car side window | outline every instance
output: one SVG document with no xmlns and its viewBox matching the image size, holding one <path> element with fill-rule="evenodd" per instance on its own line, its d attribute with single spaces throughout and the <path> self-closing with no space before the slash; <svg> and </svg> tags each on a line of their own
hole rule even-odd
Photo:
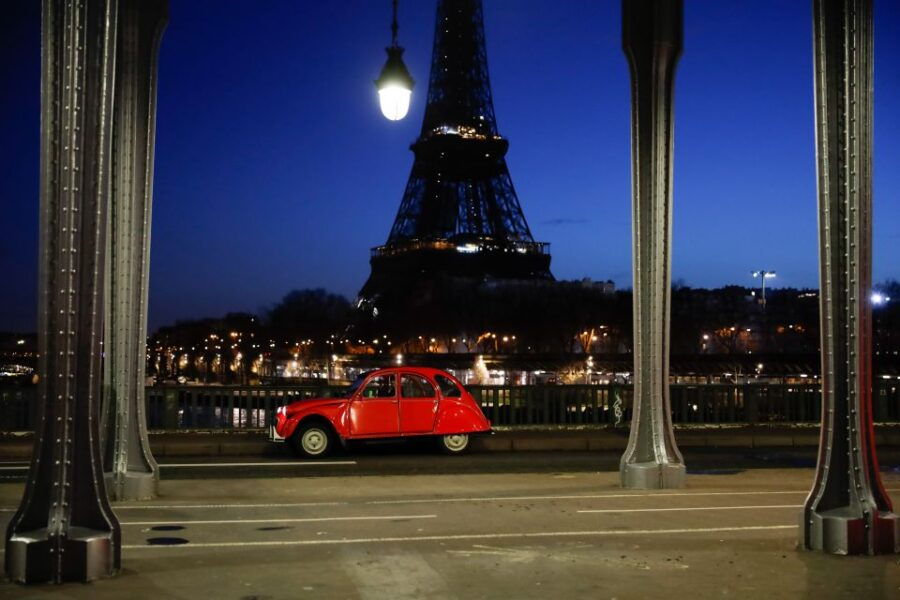
<svg viewBox="0 0 900 600">
<path fill-rule="evenodd" d="M 445 397 L 462 397 L 462 392 L 455 382 L 444 376 L 440 375 L 436 375 L 435 378 L 441 390 L 442 395 Z"/>
<path fill-rule="evenodd" d="M 422 377 L 417 375 L 403 374 L 401 377 L 401 396 L 405 398 L 432 398 L 436 396 L 435 390 L 432 384 Z"/>
<path fill-rule="evenodd" d="M 374 377 L 367 383 L 362 393 L 362 398 L 385 398 L 394 397 L 396 393 L 393 374 Z"/>
</svg>

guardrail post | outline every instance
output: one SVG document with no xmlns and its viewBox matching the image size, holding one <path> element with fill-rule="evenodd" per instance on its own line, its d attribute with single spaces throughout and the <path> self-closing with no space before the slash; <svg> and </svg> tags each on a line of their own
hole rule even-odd
<svg viewBox="0 0 900 600">
<path fill-rule="evenodd" d="M 803 548 L 838 554 L 870 554 L 900 552 L 900 521 L 882 484 L 877 460 L 872 418 L 871 223 L 872 77 L 872 0 L 815 0 L 813 12 L 818 179 L 822 377 L 822 421 L 818 464 L 815 479 L 801 516 L 800 541 Z"/>
<path fill-rule="evenodd" d="M 743 398 L 745 421 L 750 425 L 755 425 L 759 423 L 759 395 L 756 389 L 747 384 L 740 386 Z M 735 385 L 735 390 L 738 390 L 738 385 Z"/>
<path fill-rule="evenodd" d="M 623 48 L 629 62 L 631 79 L 634 291 L 634 396 L 629 443 L 619 463 L 622 487 L 642 489 L 683 487 L 685 480 L 685 465 L 675 442 L 670 411 L 669 384 L 669 344 L 673 104 L 674 77 L 676 64 L 682 48 L 683 0 L 623 0 Z"/>
<path fill-rule="evenodd" d="M 176 390 L 171 388 L 165 388 L 163 394 L 163 425 L 165 429 L 170 430 L 178 429 L 180 425 L 179 422 L 179 408 L 178 395 Z"/>
<path fill-rule="evenodd" d="M 121 535 L 119 523 L 109 504 L 103 477 L 99 440 L 105 242 L 109 189 L 113 95 L 118 1 L 111 0 L 43 0 L 42 25 L 40 236 L 38 328 L 39 417 L 35 425 L 34 448 L 23 498 L 5 533 L 5 573 L 15 582 L 36 583 L 91 580 L 112 575 L 120 568 Z"/>
</svg>

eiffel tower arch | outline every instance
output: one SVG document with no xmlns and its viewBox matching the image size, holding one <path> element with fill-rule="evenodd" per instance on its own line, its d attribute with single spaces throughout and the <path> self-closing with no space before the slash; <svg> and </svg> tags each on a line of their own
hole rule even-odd
<svg viewBox="0 0 900 600">
<path fill-rule="evenodd" d="M 371 250 L 371 274 L 360 293 L 361 305 L 376 305 L 387 293 L 425 286 L 438 279 L 551 281 L 549 244 L 535 241 L 524 216 L 505 161 L 509 142 L 498 133 L 488 72 L 481 0 L 439 0 L 438 5 L 426 109 L 420 136 L 410 147 L 416 157 L 395 221 L 385 244 Z"/>
</svg>

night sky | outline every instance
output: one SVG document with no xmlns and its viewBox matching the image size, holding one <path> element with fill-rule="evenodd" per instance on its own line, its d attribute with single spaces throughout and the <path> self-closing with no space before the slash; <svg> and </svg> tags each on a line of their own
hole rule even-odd
<svg viewBox="0 0 900 600">
<path fill-rule="evenodd" d="M 171 0 L 171 17 L 161 48 L 149 316 L 152 329 L 179 319 L 265 309 L 294 288 L 323 287 L 353 298 L 369 274 L 369 248 L 385 242 L 414 159 L 408 148 L 421 127 L 435 14 L 434 1 L 400 2 L 400 40 L 408 67 L 417 81 L 410 116 L 397 124 L 380 117 L 374 85 L 390 38 L 389 0 L 298 1 Z M 804 0 L 686 1 L 685 45 L 676 80 L 673 277 L 693 286 L 752 285 L 751 269 L 777 269 L 776 286 L 818 287 L 811 4 Z M 621 287 L 631 287 L 629 92 L 627 66 L 622 50 L 619 0 L 484 0 L 487 47 L 499 131 L 512 144 L 506 160 L 535 240 L 551 243 L 552 270 L 557 279 L 612 279 Z M 17 0 L 3 5 L 8 15 L 0 26 L 2 93 L 0 97 L 0 273 L 0 331 L 35 329 L 38 210 L 40 38 L 39 2 Z M 900 1 L 875 0 L 874 280 L 900 277 Z"/>
</svg>

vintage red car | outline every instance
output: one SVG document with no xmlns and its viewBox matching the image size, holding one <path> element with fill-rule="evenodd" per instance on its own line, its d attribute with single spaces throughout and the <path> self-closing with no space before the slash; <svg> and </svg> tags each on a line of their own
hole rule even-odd
<svg viewBox="0 0 900 600">
<path fill-rule="evenodd" d="M 283 438 L 301 455 L 309 457 L 323 457 L 348 440 L 437 436 L 441 449 L 450 454 L 460 454 L 468 448 L 471 434 L 490 433 L 491 426 L 472 396 L 455 377 L 441 370 L 421 367 L 399 367 L 381 369 L 362 374 L 353 384 L 338 397 L 301 400 L 279 408 L 276 412 L 272 435 L 274 439 Z"/>
</svg>

